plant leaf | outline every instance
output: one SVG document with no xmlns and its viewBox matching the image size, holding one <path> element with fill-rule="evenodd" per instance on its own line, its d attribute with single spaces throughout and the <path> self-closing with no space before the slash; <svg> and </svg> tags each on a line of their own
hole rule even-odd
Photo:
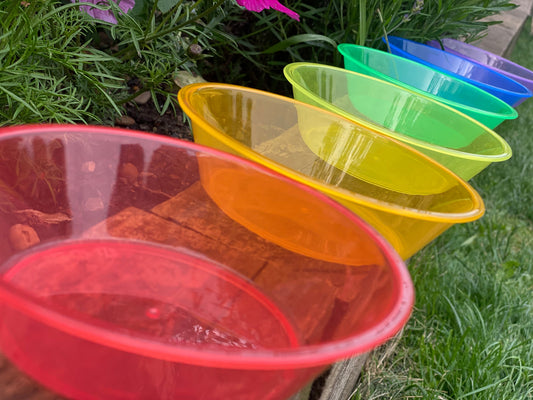
<svg viewBox="0 0 533 400">
<path fill-rule="evenodd" d="M 291 46 L 302 43 L 317 41 L 327 42 L 336 49 L 337 44 L 334 40 L 326 36 L 318 34 L 298 34 L 290 37 L 280 42 L 261 52 L 263 54 L 269 54 L 284 50 Z"/>
<path fill-rule="evenodd" d="M 159 0 L 157 4 L 158 9 L 163 13 L 167 13 L 168 12 L 176 5 L 181 1 L 179 0 Z"/>
</svg>

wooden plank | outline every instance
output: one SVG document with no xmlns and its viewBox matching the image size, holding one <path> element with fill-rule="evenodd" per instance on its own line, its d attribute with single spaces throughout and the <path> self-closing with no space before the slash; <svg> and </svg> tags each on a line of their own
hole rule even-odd
<svg viewBox="0 0 533 400">
<path fill-rule="evenodd" d="M 309 400 L 312 389 L 313 383 L 312 381 L 297 393 L 289 398 L 288 400 Z"/>
<path fill-rule="evenodd" d="M 0 399 L 5 400 L 61 400 L 64 399 L 42 387 L 37 383 L 17 369 L 11 362 L 6 359 L 2 353 L 0 353 Z"/>
<path fill-rule="evenodd" d="M 485 18 L 484 21 L 503 21 L 499 24 L 490 26 L 487 31 L 487 35 L 481 39 L 471 43 L 477 46 L 493 53 L 507 58 L 511 53 L 527 18 L 531 15 L 533 6 L 533 0 L 516 0 L 513 2 L 519 6 L 513 10 Z"/>
<path fill-rule="evenodd" d="M 363 367 L 368 357 L 368 353 L 339 362 L 333 365 L 330 373 L 326 379 L 325 385 L 320 397 L 320 400 L 349 400 L 358 380 Z"/>
<path fill-rule="evenodd" d="M 319 377 L 316 381 L 309 384 L 288 400 L 349 400 L 354 390 L 363 367 L 370 353 L 365 354 L 344 360 L 334 364 L 331 367 L 324 376 Z"/>
<path fill-rule="evenodd" d="M 360 375 L 362 369 L 368 357 L 368 352 L 339 362 L 335 364 L 331 367 L 323 385 L 316 385 L 313 392 L 313 400 L 317 399 L 324 400 L 348 400 L 355 387 Z M 380 278 L 379 273 L 375 272 L 374 274 L 369 274 L 365 276 L 361 275 L 360 279 L 364 279 L 365 285 L 358 284 L 355 286 L 365 287 L 369 290 L 364 292 L 336 293 L 337 301 L 342 302 L 347 314 L 354 320 L 358 319 L 362 309 L 367 309 L 372 306 L 372 298 L 369 293 L 375 293 L 385 289 L 382 285 L 385 280 Z M 323 331 L 331 334 L 338 330 L 343 331 L 343 325 L 346 323 L 350 324 L 349 318 L 345 318 L 339 322 L 334 319 L 335 323 L 322 326 Z M 296 395 L 290 400 L 309 400 L 308 386 Z M 334 316 L 334 312 L 325 307 L 318 312 L 329 312 Z M 351 279 L 357 279 L 354 275 Z M 317 392 L 319 386 L 321 391 Z M 326 314 L 321 317 L 326 318 Z"/>
<path fill-rule="evenodd" d="M 527 15 L 532 16 L 533 14 L 533 0 L 515 0 L 515 4 L 519 5 L 521 8 L 523 12 L 527 13 Z"/>
</svg>

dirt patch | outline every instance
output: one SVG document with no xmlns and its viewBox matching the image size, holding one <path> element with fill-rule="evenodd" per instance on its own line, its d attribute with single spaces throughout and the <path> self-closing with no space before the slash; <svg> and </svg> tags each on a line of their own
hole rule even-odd
<svg viewBox="0 0 533 400">
<path fill-rule="evenodd" d="M 191 130 L 176 100 L 173 106 L 169 107 L 163 114 L 160 113 L 149 93 L 147 92 L 136 101 L 132 101 L 126 104 L 126 114 L 115 120 L 115 126 L 147 132 L 159 134 L 189 141 L 193 141 Z M 162 105 L 165 101 L 164 96 L 158 96 L 158 103 Z"/>
</svg>

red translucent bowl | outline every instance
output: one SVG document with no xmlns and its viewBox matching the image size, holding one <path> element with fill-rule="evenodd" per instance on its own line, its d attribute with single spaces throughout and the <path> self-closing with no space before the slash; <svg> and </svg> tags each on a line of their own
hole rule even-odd
<svg viewBox="0 0 533 400">
<path fill-rule="evenodd" d="M 287 399 L 334 361 L 366 352 L 393 336 L 407 322 L 413 303 L 413 287 L 404 263 L 386 241 L 354 214 L 318 192 L 259 165 L 210 148 L 157 135 L 105 127 L 41 125 L 0 129 L 0 230 L 5 240 L 0 243 L 0 350 L 24 372 L 56 393 L 75 399 Z"/>
</svg>

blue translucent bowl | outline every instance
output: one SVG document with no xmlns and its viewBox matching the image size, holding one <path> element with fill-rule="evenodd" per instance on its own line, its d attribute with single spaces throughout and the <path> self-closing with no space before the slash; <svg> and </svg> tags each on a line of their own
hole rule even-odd
<svg viewBox="0 0 533 400">
<path fill-rule="evenodd" d="M 391 53 L 404 57 L 457 77 L 475 85 L 501 99 L 512 106 L 515 106 L 533 95 L 529 89 L 516 81 L 506 76 L 487 67 L 457 55 L 414 41 L 394 36 L 388 36 L 388 43 Z M 383 42 L 387 43 L 384 37 Z"/>
<path fill-rule="evenodd" d="M 533 92 L 533 71 L 526 68 L 505 58 L 474 45 L 450 38 L 444 38 L 439 41 L 434 40 L 427 43 L 429 45 L 436 48 L 441 49 L 441 42 L 445 51 L 476 62 L 505 75 L 526 87 Z"/>
</svg>

